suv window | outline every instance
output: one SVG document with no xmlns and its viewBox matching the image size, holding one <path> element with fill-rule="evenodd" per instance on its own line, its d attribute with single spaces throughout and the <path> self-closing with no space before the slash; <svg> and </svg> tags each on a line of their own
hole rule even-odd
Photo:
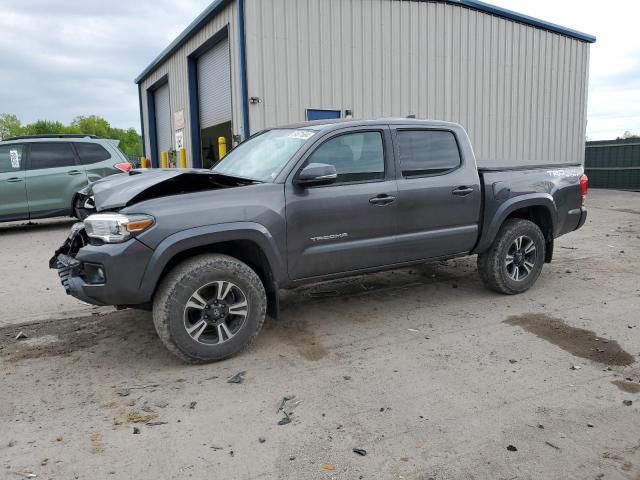
<svg viewBox="0 0 640 480">
<path fill-rule="evenodd" d="M 448 131 L 426 130 L 403 130 L 397 132 L 397 137 L 401 169 L 404 177 L 431 175 L 447 172 L 458 167 L 461 163 L 460 155 L 454 134 Z"/>
<path fill-rule="evenodd" d="M 23 145 L 7 145 L 5 146 L 0 146 L 0 173 L 16 172 L 24 169 L 22 151 L 23 153 Z"/>
<path fill-rule="evenodd" d="M 108 151 L 99 144 L 91 143 L 74 143 L 79 157 L 82 164 L 85 165 L 96 163 L 109 159 L 111 156 Z"/>
<path fill-rule="evenodd" d="M 29 164 L 29 168 L 32 170 L 71 166 L 75 165 L 75 157 L 70 143 L 38 143 L 30 143 Z"/>
<path fill-rule="evenodd" d="M 334 165 L 338 175 L 335 183 L 359 182 L 384 180 L 384 150 L 381 132 L 359 132 L 339 136 L 325 142 L 312 154 L 307 163 L 321 163 Z"/>
</svg>

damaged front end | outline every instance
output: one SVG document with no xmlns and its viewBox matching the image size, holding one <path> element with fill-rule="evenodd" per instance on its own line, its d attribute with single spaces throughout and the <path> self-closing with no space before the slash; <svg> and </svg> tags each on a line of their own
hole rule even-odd
<svg viewBox="0 0 640 480">
<path fill-rule="evenodd" d="M 100 280 L 100 276 L 105 277 L 100 268 L 93 268 L 86 271 L 83 264 L 75 258 L 79 250 L 89 244 L 89 240 L 82 222 L 78 222 L 73 225 L 69 234 L 62 246 L 57 249 L 49 261 L 49 268 L 53 269 L 57 269 L 61 282 L 67 294 L 72 294 L 71 287 L 71 281 L 72 277 L 78 276 L 93 283 Z M 80 300 L 89 301 L 85 297 Z"/>
</svg>

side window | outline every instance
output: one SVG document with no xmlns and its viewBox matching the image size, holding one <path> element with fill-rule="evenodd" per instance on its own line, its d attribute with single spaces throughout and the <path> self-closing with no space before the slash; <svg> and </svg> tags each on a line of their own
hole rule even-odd
<svg viewBox="0 0 640 480">
<path fill-rule="evenodd" d="M 75 165 L 75 159 L 71 144 L 59 142 L 61 143 L 30 143 L 29 168 L 32 170 L 71 166 Z"/>
<path fill-rule="evenodd" d="M 448 131 L 426 130 L 403 130 L 397 132 L 397 137 L 401 169 L 404 177 L 420 176 L 438 174 L 457 168 L 461 163 L 460 155 L 454 134 Z"/>
<path fill-rule="evenodd" d="M 24 169 L 22 151 L 23 153 L 23 145 L 7 145 L 5 146 L 0 146 L 0 173 L 16 172 Z"/>
<path fill-rule="evenodd" d="M 312 154 L 307 163 L 321 163 L 334 165 L 338 175 L 335 183 L 361 182 L 368 181 L 378 181 L 384 179 L 384 150 L 381 132 L 358 132 L 339 136 L 325 142 Z"/>
<path fill-rule="evenodd" d="M 111 156 L 108 151 L 99 144 L 89 143 L 74 143 L 81 162 L 83 165 L 87 165 L 100 162 L 109 159 Z"/>
</svg>

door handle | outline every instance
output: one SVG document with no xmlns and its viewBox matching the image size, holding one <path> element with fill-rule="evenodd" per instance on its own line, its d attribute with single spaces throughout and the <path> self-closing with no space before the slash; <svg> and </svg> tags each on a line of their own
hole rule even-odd
<svg viewBox="0 0 640 480">
<path fill-rule="evenodd" d="M 384 206 L 393 203 L 396 199 L 396 197 L 385 194 L 381 194 L 375 197 L 374 197 L 369 200 L 370 203 L 376 206 Z"/>
<path fill-rule="evenodd" d="M 472 193 L 473 193 L 474 189 L 465 186 L 461 186 L 452 191 L 452 194 L 458 196 L 466 196 Z"/>
<path fill-rule="evenodd" d="M 22 178 L 18 177 L 12 177 L 8 179 L 7 178 L 7 182 L 11 183 L 22 182 L 23 180 Z"/>
<path fill-rule="evenodd" d="M 78 170 L 72 170 L 68 172 L 67 171 L 68 175 L 80 175 L 82 172 Z"/>
</svg>

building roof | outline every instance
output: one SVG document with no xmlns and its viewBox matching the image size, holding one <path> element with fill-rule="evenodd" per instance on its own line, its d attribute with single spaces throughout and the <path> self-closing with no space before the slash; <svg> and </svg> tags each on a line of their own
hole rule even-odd
<svg viewBox="0 0 640 480">
<path fill-rule="evenodd" d="M 552 23 L 476 0 L 438 0 L 444 3 L 452 4 L 487 13 L 503 18 L 577 39 L 586 42 L 593 44 L 597 37 Z M 187 28 L 142 71 L 135 80 L 136 85 L 140 83 L 160 65 L 183 45 L 202 27 L 227 5 L 234 0 L 214 0 Z M 419 1 L 429 1 L 427 0 L 415 0 Z"/>
</svg>

